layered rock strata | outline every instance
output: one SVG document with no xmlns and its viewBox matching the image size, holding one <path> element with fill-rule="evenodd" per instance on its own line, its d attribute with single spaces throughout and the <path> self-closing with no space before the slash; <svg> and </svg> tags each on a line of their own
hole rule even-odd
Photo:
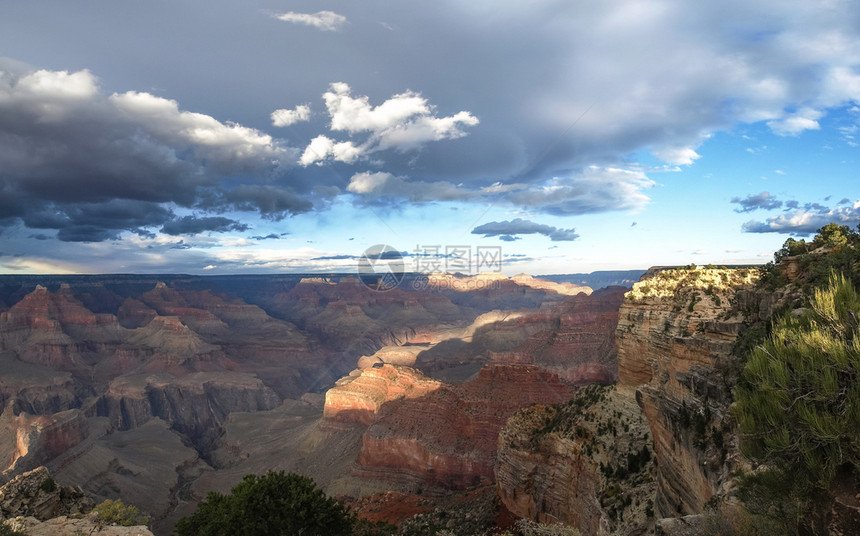
<svg viewBox="0 0 860 536">
<path fill-rule="evenodd" d="M 561 382 L 557 376 L 530 365 L 489 365 L 483 368 L 476 379 L 459 385 L 442 384 L 422 397 L 402 398 L 386 403 L 381 407 L 375 420 L 362 437 L 362 446 L 354 473 L 363 477 L 391 481 L 412 489 L 424 488 L 440 490 L 461 489 L 483 483 L 492 482 L 498 434 L 508 417 L 517 410 L 532 403 L 555 403 L 570 399 L 573 388 Z"/>
<path fill-rule="evenodd" d="M 653 498 L 655 472 L 648 426 L 634 400 L 614 387 L 590 386 L 583 389 L 569 402 L 556 406 L 535 406 L 519 411 L 509 420 L 499 436 L 495 475 L 500 499 L 509 510 L 520 517 L 546 523 L 561 522 L 576 527 L 585 534 L 626 534 L 634 528 L 647 525 Z"/>
<path fill-rule="evenodd" d="M 590 498 L 614 495 L 631 488 L 629 481 L 614 489 L 606 478 L 608 460 L 601 469 L 602 454 L 595 454 L 594 437 L 598 442 L 614 440 L 618 431 L 605 427 L 592 430 L 576 422 L 573 434 L 544 433 L 538 410 L 531 410 L 511 421 L 500 439 L 496 474 L 503 503 L 515 514 L 529 519 L 564 520 L 588 533 L 628 534 L 648 518 L 672 517 L 687 513 L 700 513 L 711 497 L 724 495 L 738 458 L 728 407 L 731 401 L 731 388 L 726 379 L 736 362 L 731 349 L 745 322 L 743 302 L 756 299 L 750 291 L 759 273 L 754 269 L 690 269 L 653 269 L 626 294 L 619 311 L 615 339 L 618 350 L 618 380 L 615 394 L 604 402 L 601 412 L 611 416 L 625 415 L 641 427 L 635 434 L 640 440 L 645 433 L 656 464 L 652 480 L 643 480 L 632 486 L 638 490 L 613 520 L 606 505 Z M 527 443 L 526 438 L 541 435 L 541 443 Z"/>
<path fill-rule="evenodd" d="M 637 400 L 649 423 L 658 467 L 655 515 L 665 517 L 701 512 L 707 502 L 727 484 L 737 452 L 728 407 L 731 402 L 731 386 L 726 383 L 726 371 L 734 367 L 733 346 L 746 318 L 734 305 L 740 294 L 752 287 L 759 275 L 756 269 L 720 269 L 687 268 L 658 271 L 633 286 L 620 309 L 617 335 L 619 370 L 619 389 L 636 390 Z"/>
</svg>

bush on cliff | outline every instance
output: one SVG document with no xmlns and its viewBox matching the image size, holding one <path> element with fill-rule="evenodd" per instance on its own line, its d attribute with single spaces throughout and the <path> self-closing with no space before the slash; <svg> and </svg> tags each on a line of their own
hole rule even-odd
<svg viewBox="0 0 860 536">
<path fill-rule="evenodd" d="M 826 286 L 831 272 L 842 273 L 851 279 L 855 286 L 860 286 L 860 233 L 849 227 L 831 222 L 818 230 L 812 241 L 807 242 L 803 239 L 788 238 L 779 251 L 774 253 L 774 262 L 769 263 L 762 268 L 762 283 L 772 290 L 787 284 L 787 279 L 780 269 L 780 264 L 787 258 L 791 257 L 796 259 L 798 269 L 807 288 L 822 288 Z"/>
<path fill-rule="evenodd" d="M 265 476 L 247 475 L 227 496 L 211 491 L 192 515 L 179 521 L 174 528 L 177 536 L 259 536 L 293 534 L 300 534 L 308 536 L 329 536 L 348 535 L 352 533 L 353 519 L 348 510 L 342 503 L 325 495 L 310 478 L 290 473 L 269 471 Z"/>
<path fill-rule="evenodd" d="M 95 506 L 94 510 L 98 515 L 101 521 L 108 524 L 113 524 L 121 526 L 127 526 L 146 525 L 150 520 L 141 514 L 137 507 L 124 504 L 120 499 L 114 500 L 108 499 Z"/>
<path fill-rule="evenodd" d="M 776 516 L 802 516 L 813 504 L 815 498 L 823 496 L 837 473 L 860 475 L 860 327 L 860 295 L 848 277 L 831 273 L 827 287 L 814 291 L 808 308 L 785 315 L 775 321 L 770 336 L 753 350 L 743 370 L 734 394 L 742 451 L 752 460 L 765 464 L 769 470 L 746 478 L 747 497 L 761 499 L 773 495 L 761 507 Z"/>
</svg>

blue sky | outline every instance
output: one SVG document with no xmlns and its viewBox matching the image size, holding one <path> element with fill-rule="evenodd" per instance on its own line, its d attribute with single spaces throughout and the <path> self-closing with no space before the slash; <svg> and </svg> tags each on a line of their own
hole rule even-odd
<svg viewBox="0 0 860 536">
<path fill-rule="evenodd" d="M 504 273 L 568 273 L 674 264 L 741 264 L 766 262 L 788 236 L 805 236 L 832 220 L 855 227 L 860 219 L 857 167 L 860 115 L 860 5 L 845 1 L 730 1 L 690 4 L 679 0 L 578 3 L 563 1 L 382 2 L 210 1 L 128 3 L 8 1 L 0 9 L 0 273 L 104 272 L 264 273 L 286 271 L 353 271 L 364 249 L 384 243 L 406 253 L 406 268 L 418 267 L 413 252 L 458 247 L 501 251 Z"/>
</svg>

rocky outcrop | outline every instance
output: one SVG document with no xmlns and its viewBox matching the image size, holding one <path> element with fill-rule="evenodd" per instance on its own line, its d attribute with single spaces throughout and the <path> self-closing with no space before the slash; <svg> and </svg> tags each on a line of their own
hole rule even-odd
<svg viewBox="0 0 860 536">
<path fill-rule="evenodd" d="M 39 467 L 14 478 L 0 488 L 0 518 L 32 517 L 42 521 L 64 515 L 84 514 L 92 510 L 94 503 L 80 488 L 63 487 L 56 484 L 45 467 Z"/>
<path fill-rule="evenodd" d="M 421 397 L 400 399 L 384 404 L 362 438 L 362 447 L 354 473 L 360 476 L 395 482 L 405 487 L 447 490 L 460 489 L 482 483 L 492 482 L 498 433 L 510 415 L 531 403 L 553 403 L 567 400 L 574 393 L 571 387 L 561 382 L 557 376 L 528 365 L 489 365 L 483 369 L 475 380 L 458 385 L 441 384 L 438 388 Z"/>
<path fill-rule="evenodd" d="M 733 366 L 732 348 L 745 320 L 739 309 L 732 306 L 742 292 L 756 282 L 758 271 L 753 269 L 700 269 L 693 267 L 681 269 L 652 270 L 649 277 L 634 285 L 620 309 L 617 335 L 619 370 L 619 389 L 634 392 L 651 429 L 657 463 L 657 487 L 654 510 L 657 517 L 674 517 L 680 514 L 698 514 L 714 495 L 722 492 L 729 478 L 736 454 L 728 406 L 731 401 L 731 386 L 726 384 L 724 372 Z"/>
<path fill-rule="evenodd" d="M 352 375 L 339 380 L 334 387 L 326 392 L 324 414 L 326 420 L 345 422 L 360 422 L 369 426 L 384 403 L 403 398 L 415 398 L 422 397 L 440 388 L 441 383 L 426 377 L 417 370 L 407 367 L 386 364 L 357 371 L 357 375 Z"/>
<path fill-rule="evenodd" d="M 82 410 L 73 409 L 49 415 L 32 416 L 26 413 L 15 415 L 13 408 L 9 408 L 0 417 L 0 429 L 5 437 L 0 443 L 0 453 L 4 458 L 2 476 L 8 478 L 46 463 L 83 441 L 89 434 L 88 424 Z"/>
<path fill-rule="evenodd" d="M 68 487 L 57 485 L 45 467 L 39 467 L 15 478 L 0 488 L 0 522 L 4 521 L 11 529 L 23 531 L 30 536 L 73 536 L 96 533 L 106 536 L 153 536 L 145 526 L 124 527 L 111 526 L 99 518 L 93 510 L 95 502 L 78 487 Z"/>
<path fill-rule="evenodd" d="M 80 518 L 67 516 L 62 516 L 44 521 L 40 521 L 33 517 L 17 517 L 8 522 L 11 527 L 16 530 L 23 530 L 29 536 L 78 536 L 86 534 L 97 534 L 101 536 L 153 536 L 153 533 L 144 526 L 127 526 L 105 525 L 95 513 Z"/>
<path fill-rule="evenodd" d="M 584 534 L 629 534 L 632 530 L 647 526 L 653 499 L 654 470 L 648 425 L 633 398 L 613 387 L 591 386 L 580 391 L 567 403 L 555 406 L 535 406 L 519 411 L 509 420 L 499 436 L 495 475 L 499 496 L 503 504 L 516 516 L 546 523 L 560 522 L 576 527 Z"/>
<path fill-rule="evenodd" d="M 252 412 L 272 409 L 280 404 L 280 398 L 258 378 L 247 374 L 216 372 L 202 372 L 180 377 L 163 374 L 121 377 L 112 382 L 106 394 L 98 401 L 97 414 L 108 418 L 113 426 L 121 431 L 136 428 L 157 417 L 171 424 L 172 428 L 185 435 L 198 447 L 205 448 L 220 435 L 223 422 L 227 415 L 233 412 Z"/>
</svg>

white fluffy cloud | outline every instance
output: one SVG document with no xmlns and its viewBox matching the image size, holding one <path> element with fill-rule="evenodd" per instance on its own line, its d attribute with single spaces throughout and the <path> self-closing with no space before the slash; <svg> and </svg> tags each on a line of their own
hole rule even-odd
<svg viewBox="0 0 860 536">
<path fill-rule="evenodd" d="M 818 120 L 825 115 L 823 111 L 810 108 L 805 108 L 795 113 L 770 121 L 767 123 L 774 133 L 783 136 L 796 136 L 806 130 L 818 130 L 820 127 Z"/>
<path fill-rule="evenodd" d="M 280 109 L 276 110 L 270 115 L 273 125 L 277 127 L 282 127 L 289 126 L 298 122 L 307 121 L 310 119 L 311 111 L 309 105 L 299 105 L 294 110 L 284 109 Z"/>
<path fill-rule="evenodd" d="M 370 173 L 369 171 L 355 174 L 351 178 L 347 190 L 354 193 L 365 194 L 372 192 L 385 184 L 388 180 L 392 178 L 391 174 L 383 172 Z"/>
<path fill-rule="evenodd" d="M 178 102 L 142 92 L 129 91 L 125 93 L 111 95 L 109 100 L 126 119 L 163 143 L 173 146 L 186 144 L 195 146 L 198 155 L 228 166 L 232 166 L 244 161 L 257 167 L 261 162 L 274 161 L 287 156 L 287 150 L 281 146 L 269 135 L 257 130 L 234 123 L 223 123 L 208 115 L 180 110 Z"/>
<path fill-rule="evenodd" d="M 674 165 L 690 165 L 701 156 L 693 149 L 688 147 L 669 147 L 666 148 L 652 150 L 655 156 L 664 162 Z"/>
<path fill-rule="evenodd" d="M 274 15 L 277 19 L 287 22 L 311 26 L 323 31 L 338 31 L 348 22 L 346 17 L 331 11 L 324 10 L 313 14 L 309 13 L 286 12 L 286 13 Z"/>
<path fill-rule="evenodd" d="M 302 154 L 299 160 L 300 165 L 305 166 L 331 158 L 336 161 L 347 163 L 354 163 L 367 149 L 354 145 L 351 141 L 341 142 L 337 142 L 323 135 L 316 137 L 311 141 Z"/>
<path fill-rule="evenodd" d="M 371 105 L 367 96 L 353 97 L 349 85 L 342 82 L 331 83 L 330 90 L 322 94 L 331 120 L 331 131 L 344 131 L 350 134 L 367 133 L 367 138 L 361 143 L 356 145 L 353 141 L 337 142 L 323 135 L 313 139 L 300 158 L 300 163 L 305 166 L 329 159 L 349 163 L 355 162 L 359 157 L 375 152 L 392 149 L 402 152 L 418 149 L 429 142 L 463 137 L 467 134 L 461 127 L 478 125 L 479 120 L 467 111 L 461 111 L 452 116 L 438 117 L 434 116 L 435 109 L 418 93 L 410 91 L 395 95 L 376 107 Z"/>
</svg>

